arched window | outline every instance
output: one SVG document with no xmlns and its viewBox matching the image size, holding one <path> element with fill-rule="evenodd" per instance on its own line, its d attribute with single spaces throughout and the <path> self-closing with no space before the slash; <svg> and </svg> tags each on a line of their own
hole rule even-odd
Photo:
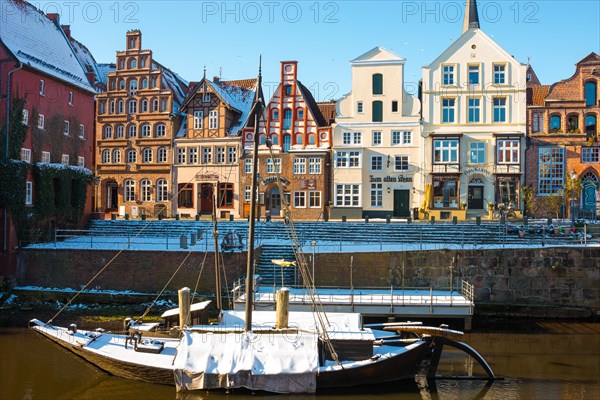
<svg viewBox="0 0 600 400">
<path fill-rule="evenodd" d="M 146 66 L 146 57 L 141 57 L 140 60 L 140 68 L 145 68 Z"/>
<path fill-rule="evenodd" d="M 137 154 L 136 150 L 132 149 L 127 151 L 127 162 L 130 163 L 136 163 L 137 161 Z"/>
<path fill-rule="evenodd" d="M 297 134 L 296 137 L 296 144 L 303 144 L 303 134 Z"/>
<path fill-rule="evenodd" d="M 383 120 L 383 105 L 382 101 L 373 101 L 372 104 L 372 122 L 382 122 Z"/>
<path fill-rule="evenodd" d="M 157 124 L 155 127 L 155 136 L 158 137 L 164 137 L 166 134 L 166 127 L 165 125 L 161 123 L 162 124 Z"/>
<path fill-rule="evenodd" d="M 142 162 L 145 163 L 151 163 L 152 161 L 152 149 L 150 148 L 144 148 L 142 152 Z"/>
<path fill-rule="evenodd" d="M 274 121 L 278 121 L 279 119 L 279 110 L 277 109 L 273 109 L 272 112 L 272 118 Z"/>
<path fill-rule="evenodd" d="M 112 137 L 112 133 L 113 131 L 112 126 L 105 126 L 104 128 L 104 132 L 103 137 L 104 139 L 108 139 Z"/>
<path fill-rule="evenodd" d="M 585 119 L 586 136 L 587 135 L 595 135 L 597 132 L 597 123 L 596 116 L 594 115 L 587 115 Z"/>
<path fill-rule="evenodd" d="M 156 82 L 157 82 L 155 77 L 151 77 L 150 82 L 150 86 L 151 88 L 155 88 L 156 86 Z"/>
<path fill-rule="evenodd" d="M 141 201 L 144 202 L 150 202 L 151 200 L 151 190 L 152 188 L 150 180 L 146 179 L 143 179 L 140 184 L 141 192 Z"/>
<path fill-rule="evenodd" d="M 160 111 L 163 112 L 167 110 L 167 100 L 163 98 L 160 103 Z"/>
<path fill-rule="evenodd" d="M 125 88 L 125 81 L 124 79 L 120 79 L 119 82 L 119 90 L 124 90 Z"/>
<path fill-rule="evenodd" d="M 316 141 L 315 134 L 310 134 L 308 137 L 308 144 L 311 145 L 315 145 L 316 143 Z"/>
<path fill-rule="evenodd" d="M 138 83 L 137 79 L 134 78 L 129 81 L 129 95 L 132 96 L 136 94 L 138 87 Z"/>
<path fill-rule="evenodd" d="M 143 99 L 141 103 L 141 112 L 144 113 L 148 112 L 148 101 L 147 99 Z"/>
<path fill-rule="evenodd" d="M 125 65 L 124 59 L 119 59 L 119 69 L 124 69 Z"/>
<path fill-rule="evenodd" d="M 113 149 L 112 155 L 113 163 L 121 163 L 121 154 L 120 150 L 116 149 L 114 151 Z"/>
<path fill-rule="evenodd" d="M 142 79 L 141 87 L 142 89 L 146 89 L 148 86 L 148 81 L 145 77 L 144 79 Z"/>
<path fill-rule="evenodd" d="M 575 114 L 571 114 L 567 116 L 567 132 L 570 133 L 576 133 L 579 129 L 578 122 L 579 124 L 579 115 Z"/>
<path fill-rule="evenodd" d="M 301 120 L 304 118 L 304 110 L 300 108 L 300 109 L 297 110 L 297 117 L 300 121 Z"/>
<path fill-rule="evenodd" d="M 135 200 L 135 183 L 132 179 L 128 179 L 124 181 L 124 201 L 129 202 L 134 202 Z"/>
<path fill-rule="evenodd" d="M 560 132 L 561 130 L 561 117 L 557 115 L 554 115 L 550 117 L 550 132 L 553 133 Z"/>
<path fill-rule="evenodd" d="M 159 103 L 158 99 L 153 99 L 152 102 L 152 112 L 158 112 L 159 107 Z"/>
<path fill-rule="evenodd" d="M 288 152 L 290 150 L 291 146 L 291 135 L 284 135 L 283 140 L 283 150 L 284 152 Z"/>
<path fill-rule="evenodd" d="M 110 90 L 115 90 L 116 80 L 117 79 L 111 79 L 109 80 L 110 84 Z"/>
<path fill-rule="evenodd" d="M 119 139 L 124 137 L 124 127 L 122 125 L 118 125 L 116 129 L 116 133 L 115 138 Z"/>
<path fill-rule="evenodd" d="M 590 107 L 591 106 L 595 106 L 597 102 L 597 86 L 596 82 L 590 81 L 585 84 L 585 94 L 586 106 Z"/>
<path fill-rule="evenodd" d="M 157 162 L 160 163 L 166 163 L 167 161 L 167 151 L 165 147 L 162 147 L 157 150 Z"/>
<path fill-rule="evenodd" d="M 128 105 L 128 112 L 129 114 L 133 114 L 137 113 L 137 100 L 131 100 Z"/>
<path fill-rule="evenodd" d="M 383 75 L 378 73 L 372 75 L 372 93 L 375 95 L 379 95 L 383 94 Z"/>
<path fill-rule="evenodd" d="M 137 68 L 137 63 L 136 59 L 131 59 L 129 62 L 129 68 L 133 69 L 136 68 Z"/>
<path fill-rule="evenodd" d="M 537 113 L 533 113 L 532 118 L 532 132 L 539 132 L 540 130 L 539 118 L 539 114 Z"/>
<path fill-rule="evenodd" d="M 278 145 L 279 143 L 278 138 L 280 137 L 276 134 L 272 134 L 274 135 L 271 135 L 271 141 L 272 145 Z"/>
<path fill-rule="evenodd" d="M 118 102 L 117 111 L 118 114 L 123 114 L 124 112 L 124 102 L 123 100 L 119 100 Z"/>
<path fill-rule="evenodd" d="M 143 124 L 140 128 L 140 137 L 150 137 L 151 135 L 151 129 L 149 124 Z"/>
<path fill-rule="evenodd" d="M 285 93 L 285 95 L 289 96 L 292 95 L 293 91 L 292 85 L 286 85 L 284 89 Z"/>
<path fill-rule="evenodd" d="M 158 179 L 156 185 L 156 201 L 159 202 L 168 201 L 168 190 L 167 181 L 164 179 Z"/>
<path fill-rule="evenodd" d="M 259 143 L 260 145 L 264 145 L 266 142 L 266 136 L 264 135 L 260 135 L 259 138 Z"/>
<path fill-rule="evenodd" d="M 102 162 L 103 164 L 107 164 L 111 162 L 111 151 L 107 149 L 104 149 L 102 153 Z"/>
<path fill-rule="evenodd" d="M 132 138 L 137 136 L 137 129 L 136 125 L 130 125 L 128 128 L 128 138 Z"/>
<path fill-rule="evenodd" d="M 287 108 L 284 112 L 283 129 L 290 129 L 291 127 L 292 114 L 292 110 L 288 109 Z"/>
<path fill-rule="evenodd" d="M 115 101 L 113 100 L 114 101 L 110 101 L 109 106 L 109 114 L 114 114 L 115 112 Z"/>
</svg>

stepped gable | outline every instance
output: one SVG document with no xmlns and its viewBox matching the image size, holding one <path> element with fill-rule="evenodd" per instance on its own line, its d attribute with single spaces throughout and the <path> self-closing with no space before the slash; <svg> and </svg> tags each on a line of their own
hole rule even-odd
<svg viewBox="0 0 600 400">
<path fill-rule="evenodd" d="M 576 68 L 575 72 L 571 77 L 555 83 L 550 87 L 546 100 L 551 100 L 558 101 L 562 100 L 573 101 L 585 101 L 583 87 L 585 83 L 583 81 L 583 76 L 587 76 L 592 75 L 600 77 L 600 56 L 594 52 L 592 52 L 575 64 Z"/>
<path fill-rule="evenodd" d="M 98 73 L 98 80 L 101 82 L 105 85 L 107 84 L 108 80 L 107 78 L 109 73 L 115 72 L 116 70 L 116 64 L 114 63 L 101 63 L 96 66 Z"/>
<path fill-rule="evenodd" d="M 189 82 L 188 82 L 176 73 L 153 59 L 152 64 L 152 70 L 160 69 L 164 79 L 161 80 L 162 89 L 171 90 L 173 93 L 173 110 L 179 110 L 180 106 L 183 102 L 189 89 Z"/>
<path fill-rule="evenodd" d="M 16 59 L 31 68 L 52 76 L 60 80 L 90 92 L 96 92 L 89 82 L 86 76 L 86 72 L 75 51 L 59 24 L 59 16 L 55 14 L 48 16 L 27 2 L 18 0 L 3 0 L 0 9 L 0 41 L 13 55 Z M 50 17 L 55 18 L 56 23 Z"/>
</svg>

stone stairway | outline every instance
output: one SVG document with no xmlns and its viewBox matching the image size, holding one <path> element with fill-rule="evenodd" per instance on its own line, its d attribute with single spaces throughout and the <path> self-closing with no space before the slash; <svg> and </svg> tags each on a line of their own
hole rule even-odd
<svg viewBox="0 0 600 400">
<path fill-rule="evenodd" d="M 278 287 L 282 286 L 283 279 L 283 286 L 291 286 L 296 284 L 296 266 L 282 267 L 272 263 L 273 259 L 283 259 L 286 261 L 296 261 L 295 255 L 291 246 L 286 245 L 264 244 L 260 248 L 260 255 L 258 258 L 256 268 L 256 274 L 261 275 L 261 286 L 274 286 Z"/>
</svg>

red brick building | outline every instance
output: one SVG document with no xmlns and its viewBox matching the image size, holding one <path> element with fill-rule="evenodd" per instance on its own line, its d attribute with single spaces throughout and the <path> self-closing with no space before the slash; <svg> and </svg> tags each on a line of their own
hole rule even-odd
<svg viewBox="0 0 600 400">
<path fill-rule="evenodd" d="M 597 126 L 600 115 L 600 56 L 592 52 L 576 64 L 576 70 L 572 77 L 550 85 L 541 85 L 533 69 L 529 66 L 528 75 L 528 117 L 526 161 L 527 168 L 526 183 L 532 187 L 535 194 L 538 214 L 545 215 L 549 212 L 548 198 L 552 195 L 563 196 L 563 216 L 571 207 L 582 216 L 591 216 L 600 211 L 600 194 L 599 190 L 600 172 L 600 145 Z M 568 182 L 574 178 L 581 180 L 582 188 L 579 193 L 569 193 Z M 574 203 L 568 208 L 568 202 L 573 197 Z"/>
<path fill-rule="evenodd" d="M 10 267 L 14 265 L 14 252 L 20 241 L 32 239 L 31 231 L 41 235 L 57 226 L 74 225 L 85 220 L 91 212 L 92 191 L 89 185 L 93 167 L 95 75 L 83 65 L 94 63 L 93 58 L 83 45 L 78 54 L 71 45 L 69 28 L 67 33 L 60 25 L 58 14 L 45 15 L 26 1 L 5 0 L 0 10 L 0 110 L 0 121 L 2 129 L 1 157 L 13 172 L 21 168 L 26 170 L 25 182 L 10 182 L 11 187 L 3 187 L 5 204 L 0 206 L 1 265 L 9 268 L 0 273 L 11 275 Z M 18 115 L 22 125 L 17 126 L 14 115 L 10 113 L 19 98 L 24 101 L 22 115 Z M 10 199 L 23 202 L 25 209 Z M 20 138 L 16 131 L 22 132 L 24 124 L 24 135 Z M 83 55 L 87 57 L 88 63 L 81 62 Z"/>
</svg>

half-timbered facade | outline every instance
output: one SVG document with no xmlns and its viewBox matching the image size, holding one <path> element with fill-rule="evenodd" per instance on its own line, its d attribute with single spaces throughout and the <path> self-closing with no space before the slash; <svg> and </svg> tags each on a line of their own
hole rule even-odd
<svg viewBox="0 0 600 400">
<path fill-rule="evenodd" d="M 174 135 L 180 128 L 183 117 L 178 111 L 187 91 L 187 82 L 176 74 L 154 60 L 152 51 L 142 49 L 142 34 L 138 29 L 126 33 L 126 50 L 117 52 L 115 70 L 107 74 L 106 92 L 97 95 L 96 112 L 96 173 L 100 180 L 98 198 L 100 211 L 136 218 L 141 215 L 156 216 L 170 216 L 172 212 L 172 202 L 176 199 L 177 189 L 172 178 L 172 143 Z"/>
<path fill-rule="evenodd" d="M 245 125 L 255 94 L 257 79 L 229 81 L 220 81 L 217 77 L 211 81 L 205 78 L 195 85 L 183 102 L 181 110 L 186 116 L 182 129 L 175 139 L 175 155 L 174 164 L 177 187 L 177 213 L 190 215 L 212 214 L 215 201 L 217 217 L 224 218 L 230 216 L 239 217 L 240 204 L 239 159 L 241 147 L 241 129 Z"/>
<path fill-rule="evenodd" d="M 297 78 L 298 61 L 283 61 L 281 65 L 281 77 L 280 82 L 259 120 L 258 172 L 260 176 L 259 183 L 259 216 L 283 217 L 282 206 L 282 197 L 289 203 L 293 219 L 311 219 L 328 218 L 329 186 L 329 150 L 331 146 L 331 126 L 325 119 L 311 93 Z M 241 212 L 243 216 L 248 216 L 250 211 L 252 164 L 254 127 L 248 124 L 244 127 L 242 138 L 244 149 L 244 156 L 240 166 L 241 193 L 244 193 Z M 282 187 L 277 183 L 279 175 Z"/>
</svg>

